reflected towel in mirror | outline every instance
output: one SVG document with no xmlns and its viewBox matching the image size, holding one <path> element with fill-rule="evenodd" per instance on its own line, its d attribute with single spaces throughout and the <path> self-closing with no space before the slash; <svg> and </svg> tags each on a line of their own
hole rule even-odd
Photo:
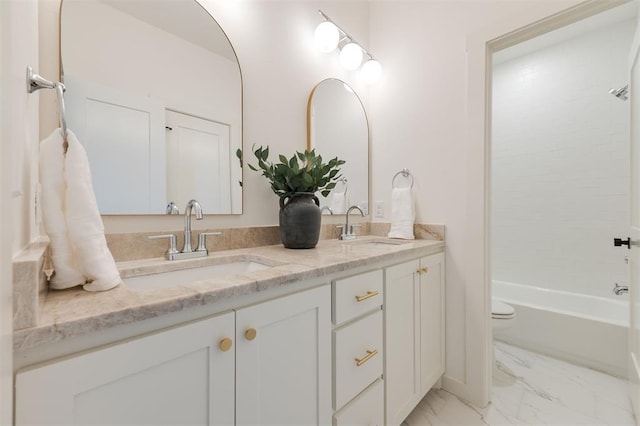
<svg viewBox="0 0 640 426">
<path fill-rule="evenodd" d="M 333 214 L 343 214 L 346 212 L 346 208 L 348 204 L 347 195 L 347 189 L 345 185 L 342 189 L 334 188 L 330 195 L 330 204 L 329 206 Z"/>
</svg>

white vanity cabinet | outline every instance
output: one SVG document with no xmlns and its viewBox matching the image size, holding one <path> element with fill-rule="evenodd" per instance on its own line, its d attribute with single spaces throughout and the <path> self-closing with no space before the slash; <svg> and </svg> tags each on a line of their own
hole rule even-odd
<svg viewBox="0 0 640 426">
<path fill-rule="evenodd" d="M 383 272 L 379 269 L 373 271 L 335 280 L 332 285 L 333 299 L 333 349 L 334 379 L 333 406 L 336 411 L 333 422 L 334 426 L 373 425 L 384 425 L 384 395 L 382 382 L 383 360 Z"/>
<path fill-rule="evenodd" d="M 110 424 L 234 424 L 234 387 L 235 367 L 233 347 L 225 351 L 228 340 L 234 337 L 234 312 L 229 313 L 76 356 L 18 373 L 16 379 L 16 425 L 48 424 L 65 425 Z"/>
<path fill-rule="evenodd" d="M 386 422 L 387 426 L 400 425 L 434 384 L 438 381 L 444 372 L 444 252 L 385 268 L 384 302 L 385 306 L 385 372 L 384 376 L 386 409 Z"/>
<path fill-rule="evenodd" d="M 127 341 L 20 372 L 16 375 L 16 425 L 53 424 L 61 425 L 110 424 L 197 424 L 201 425 L 264 424 L 329 424 L 331 420 L 331 301 L 329 284 L 278 298 L 214 317 Z"/>
<path fill-rule="evenodd" d="M 330 285 L 317 288 L 237 310 L 236 321 L 236 424 L 241 425 L 326 425 L 331 422 L 331 310 Z"/>
</svg>

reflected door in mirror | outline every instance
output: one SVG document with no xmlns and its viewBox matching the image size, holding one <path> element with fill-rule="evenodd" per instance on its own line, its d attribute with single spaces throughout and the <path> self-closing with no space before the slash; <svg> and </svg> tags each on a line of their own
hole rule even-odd
<svg viewBox="0 0 640 426">
<path fill-rule="evenodd" d="M 231 185 L 229 165 L 230 149 L 230 126 L 223 124 L 167 110 L 167 188 L 168 202 L 174 202 L 181 210 L 190 199 L 187 194 L 195 191 L 198 195 L 198 200 L 203 210 L 209 213 L 227 213 L 231 207 Z"/>
<path fill-rule="evenodd" d="M 67 107 L 67 121 L 70 129 L 75 133 L 87 152 L 90 163 L 94 189 L 99 209 L 102 214 L 136 214 L 163 213 L 166 205 L 166 174 L 164 168 L 158 166 L 165 163 L 164 106 L 152 99 L 67 77 L 68 84 L 74 88 L 65 94 Z"/>
</svg>

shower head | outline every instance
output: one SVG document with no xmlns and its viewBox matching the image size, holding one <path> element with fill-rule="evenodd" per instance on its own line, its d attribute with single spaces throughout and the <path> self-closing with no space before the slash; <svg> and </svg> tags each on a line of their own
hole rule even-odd
<svg viewBox="0 0 640 426">
<path fill-rule="evenodd" d="M 628 84 L 623 87 L 616 89 L 611 89 L 610 88 L 609 93 L 624 101 L 628 100 L 628 89 L 629 85 Z"/>
</svg>

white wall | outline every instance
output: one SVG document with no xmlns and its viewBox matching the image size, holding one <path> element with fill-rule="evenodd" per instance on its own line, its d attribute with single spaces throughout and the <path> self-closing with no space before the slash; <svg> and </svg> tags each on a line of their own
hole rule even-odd
<svg viewBox="0 0 640 426">
<path fill-rule="evenodd" d="M 37 177 L 38 107 L 38 94 L 28 94 L 26 88 L 26 68 L 29 64 L 37 70 L 38 65 L 37 50 L 38 37 L 37 18 L 37 3 L 33 1 L 2 1 L 0 5 L 0 96 L 2 100 L 0 112 L 0 202 L 3 206 L 0 210 L 0 303 L 0 424 L 12 425 L 13 397 L 12 342 L 13 318 L 11 258 L 38 235 L 35 217 L 35 196 Z"/>
<path fill-rule="evenodd" d="M 627 251 L 613 246 L 612 238 L 627 235 L 629 220 L 629 102 L 623 102 L 608 93 L 609 88 L 623 86 L 628 81 L 627 58 L 635 27 L 634 18 L 536 51 L 494 66 L 493 75 L 492 202 L 492 278 L 496 280 L 614 298 L 611 290 L 615 282 L 626 285 L 628 281 L 628 267 L 623 263 Z"/>
</svg>

